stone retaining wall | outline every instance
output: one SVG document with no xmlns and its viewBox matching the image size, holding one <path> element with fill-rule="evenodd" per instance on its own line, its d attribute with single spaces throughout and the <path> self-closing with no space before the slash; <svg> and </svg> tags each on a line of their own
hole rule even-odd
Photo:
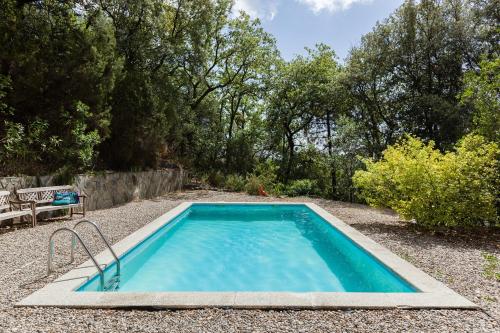
<svg viewBox="0 0 500 333">
<path fill-rule="evenodd" d="M 186 176 L 182 169 L 165 169 L 161 170 L 138 172 L 105 172 L 94 174 L 82 174 L 75 177 L 73 184 L 77 190 L 87 195 L 87 210 L 93 210 L 107 208 L 139 199 L 145 199 L 157 197 L 173 191 L 181 190 Z M 53 176 L 43 176 L 39 177 L 29 176 L 23 176 L 19 177 L 0 177 L 0 190 L 7 190 L 13 193 L 17 189 L 32 187 L 39 187 L 56 185 L 53 181 Z"/>
</svg>

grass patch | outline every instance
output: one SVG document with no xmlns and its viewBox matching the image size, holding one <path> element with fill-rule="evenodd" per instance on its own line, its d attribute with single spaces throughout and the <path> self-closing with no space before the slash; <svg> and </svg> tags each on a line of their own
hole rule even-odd
<svg viewBox="0 0 500 333">
<path fill-rule="evenodd" d="M 397 254 L 403 259 L 411 263 L 414 263 L 415 262 L 413 257 L 411 256 L 406 252 L 401 252 Z"/>
<path fill-rule="evenodd" d="M 493 254 L 485 252 L 483 252 L 482 255 L 485 261 L 483 268 L 483 276 L 484 276 L 489 279 L 493 279 L 497 281 L 500 281 L 500 260 Z"/>
<path fill-rule="evenodd" d="M 481 298 L 486 301 L 492 303 L 498 302 L 497 301 L 497 299 L 495 297 L 489 296 L 482 296 Z"/>
</svg>

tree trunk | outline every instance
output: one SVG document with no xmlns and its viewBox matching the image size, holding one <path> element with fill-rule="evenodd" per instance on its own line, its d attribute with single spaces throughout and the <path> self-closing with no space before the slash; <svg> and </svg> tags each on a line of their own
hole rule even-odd
<svg viewBox="0 0 500 333">
<path fill-rule="evenodd" d="M 289 181 L 292 168 L 294 155 L 294 149 L 295 143 L 294 145 L 293 135 L 289 133 L 286 134 L 287 139 L 289 154 L 285 176 L 285 184 L 288 184 Z"/>
<path fill-rule="evenodd" d="M 333 158 L 333 147 L 331 133 L 331 116 L 329 111 L 328 110 L 326 114 L 327 136 L 328 154 L 329 154 L 331 166 L 330 174 L 331 178 L 332 194 L 332 199 L 337 199 L 337 183 L 335 165 Z"/>
</svg>

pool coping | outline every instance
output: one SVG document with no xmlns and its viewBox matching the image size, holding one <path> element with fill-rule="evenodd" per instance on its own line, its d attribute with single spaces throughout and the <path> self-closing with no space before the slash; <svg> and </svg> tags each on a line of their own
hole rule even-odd
<svg viewBox="0 0 500 333">
<path fill-rule="evenodd" d="M 370 309 L 393 308 L 447 308 L 478 309 L 478 306 L 414 266 L 331 214 L 316 204 L 307 202 L 222 202 L 183 202 L 169 211 L 123 239 L 112 246 L 119 258 L 124 254 L 194 204 L 247 204 L 270 205 L 305 205 L 420 291 L 413 293 L 373 293 L 351 292 L 146 292 L 75 292 L 77 288 L 97 274 L 97 270 L 93 265 L 90 259 L 22 300 L 14 305 L 21 307 L 42 307 L 101 308 L 163 308 L 176 309 L 218 307 L 225 308 L 292 309 L 334 309 L 347 308 Z M 95 256 L 98 263 L 106 263 L 104 266 L 112 264 L 114 259 L 107 249 Z"/>
</svg>

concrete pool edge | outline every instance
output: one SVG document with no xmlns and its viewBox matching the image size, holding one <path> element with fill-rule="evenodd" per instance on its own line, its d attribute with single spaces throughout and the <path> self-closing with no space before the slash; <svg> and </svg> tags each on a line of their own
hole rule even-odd
<svg viewBox="0 0 500 333">
<path fill-rule="evenodd" d="M 97 269 L 92 264 L 90 260 L 75 268 L 19 302 L 14 306 L 41 306 L 87 308 L 174 308 L 179 309 L 212 307 L 235 308 L 299 308 L 320 309 L 353 308 L 373 309 L 388 308 L 454 308 L 475 309 L 479 307 L 414 266 L 399 257 L 315 204 L 304 202 L 184 202 L 112 246 L 118 256 L 121 256 L 194 204 L 222 204 L 305 205 L 332 225 L 361 247 L 419 290 L 415 293 L 365 293 L 343 292 L 307 292 L 303 293 L 285 292 L 107 292 L 75 292 L 74 290 L 97 273 Z M 113 262 L 113 256 L 106 250 L 96 256 L 97 261 L 108 265 Z"/>
</svg>

